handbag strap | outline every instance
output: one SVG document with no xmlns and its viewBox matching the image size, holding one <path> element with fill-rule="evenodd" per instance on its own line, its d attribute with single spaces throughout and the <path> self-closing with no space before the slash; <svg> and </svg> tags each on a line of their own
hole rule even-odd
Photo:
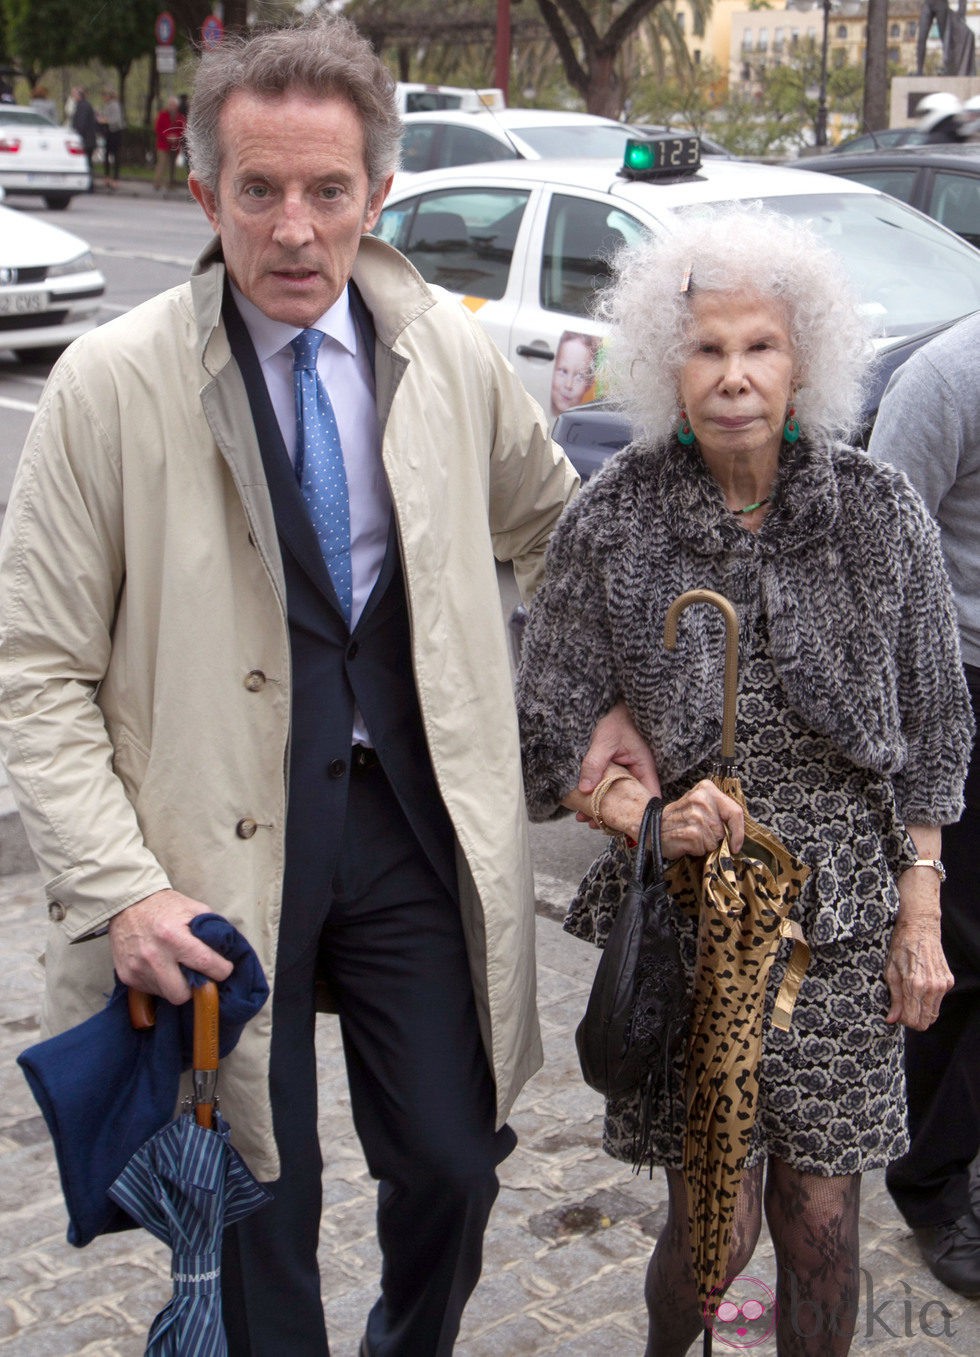
<svg viewBox="0 0 980 1357">
<path fill-rule="evenodd" d="M 662 797 L 656 796 L 649 800 L 643 814 L 636 851 L 634 866 L 634 880 L 639 887 L 646 887 L 663 883 L 663 862 L 661 844 L 661 822 L 663 807 Z"/>
</svg>

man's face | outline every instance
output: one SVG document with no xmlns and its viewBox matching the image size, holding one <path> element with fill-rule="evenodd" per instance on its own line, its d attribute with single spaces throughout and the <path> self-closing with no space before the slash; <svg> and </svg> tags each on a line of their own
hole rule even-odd
<svg viewBox="0 0 980 1357">
<path fill-rule="evenodd" d="M 372 196 L 365 167 L 363 129 L 354 107 L 342 98 L 318 98 L 299 92 L 269 99 L 238 91 L 224 104 L 219 125 L 223 161 L 216 194 L 190 175 L 190 188 L 220 238 L 229 276 L 245 296 L 270 318 L 306 329 L 334 303 L 348 283 L 361 236 L 374 227 L 391 183 L 390 179 Z"/>
</svg>

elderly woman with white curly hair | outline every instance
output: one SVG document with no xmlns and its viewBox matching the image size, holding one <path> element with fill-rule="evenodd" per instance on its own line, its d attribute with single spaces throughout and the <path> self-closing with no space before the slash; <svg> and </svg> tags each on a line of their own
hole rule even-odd
<svg viewBox="0 0 980 1357">
<path fill-rule="evenodd" d="M 741 1274 L 759 1238 L 763 1201 L 777 1257 L 778 1352 L 829 1357 L 849 1351 L 858 1299 L 858 1217 L 861 1173 L 884 1165 L 906 1149 L 902 1027 L 928 1028 L 951 981 L 939 942 L 940 827 L 959 818 L 972 727 L 950 594 L 932 521 L 904 477 L 838 440 L 857 421 L 870 341 L 838 261 L 807 229 L 761 209 L 737 207 L 690 219 L 675 239 L 644 243 L 620 256 L 601 311 L 611 330 L 602 379 L 632 418 L 635 437 L 567 509 L 551 541 L 546 581 L 531 608 L 518 685 L 528 803 L 532 818 L 546 820 L 569 809 L 616 834 L 579 888 L 565 927 L 601 945 L 625 888 L 647 791 L 629 776 L 610 782 L 599 807 L 576 790 L 579 766 L 598 715 L 623 700 L 657 759 L 663 793 L 664 856 L 701 855 L 719 845 L 726 826 L 735 851 L 743 840 L 742 810 L 706 778 L 720 746 L 722 622 L 713 609 L 690 609 L 672 653 L 662 643 L 666 609 L 685 589 L 709 588 L 732 600 L 740 621 L 738 753 L 750 814 L 773 829 L 811 871 L 794 911 L 813 953 L 788 1033 L 765 1023 L 757 1123 L 740 1189 L 729 1274 Z M 702 1327 L 688 1244 L 686 1192 L 680 1170 L 684 1110 L 680 1093 L 657 1109 L 648 1156 L 667 1170 L 670 1212 L 648 1268 L 649 1357 L 684 1354 Z M 603 1144 L 611 1155 L 633 1159 L 639 1103 L 629 1098 L 608 1103 Z M 673 919 L 687 964 L 692 966 L 696 921 Z M 787 959 L 781 951 L 771 979 L 775 991 Z"/>
</svg>

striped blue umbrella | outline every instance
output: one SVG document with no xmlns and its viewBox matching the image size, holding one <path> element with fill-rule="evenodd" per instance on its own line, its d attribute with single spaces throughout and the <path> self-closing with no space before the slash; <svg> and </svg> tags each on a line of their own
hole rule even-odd
<svg viewBox="0 0 980 1357">
<path fill-rule="evenodd" d="M 193 1112 L 184 1112 L 153 1136 L 135 1153 L 108 1192 L 114 1201 L 172 1250 L 173 1297 L 151 1326 L 146 1351 L 148 1357 L 226 1357 L 228 1349 L 221 1314 L 220 1279 L 221 1244 L 224 1228 L 251 1213 L 272 1198 L 270 1193 L 256 1181 L 231 1143 L 228 1124 L 215 1112 L 211 1129 L 198 1125 Z"/>
</svg>

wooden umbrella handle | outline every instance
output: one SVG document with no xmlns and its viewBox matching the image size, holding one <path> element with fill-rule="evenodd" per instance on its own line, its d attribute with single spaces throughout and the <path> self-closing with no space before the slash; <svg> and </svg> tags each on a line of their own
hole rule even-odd
<svg viewBox="0 0 980 1357">
<path fill-rule="evenodd" d="M 721 751 L 722 765 L 730 768 L 735 762 L 735 725 L 738 679 L 738 645 L 739 623 L 734 607 L 729 600 L 717 592 L 705 589 L 694 589 L 680 595 L 670 604 L 665 618 L 664 645 L 669 650 L 675 649 L 677 637 L 677 623 L 680 613 L 691 604 L 707 603 L 721 610 L 725 621 L 726 637 L 724 680 L 724 696 Z"/>
<path fill-rule="evenodd" d="M 142 1031 L 151 1029 L 155 1026 L 156 1018 L 156 999 L 154 995 L 129 987 L 128 992 L 128 1006 L 131 1025 L 134 1030 Z"/>
<path fill-rule="evenodd" d="M 217 983 L 208 979 L 204 984 L 193 989 L 194 1019 L 193 1044 L 193 1076 L 195 1115 L 198 1125 L 208 1128 L 212 1128 L 219 1061 L 219 997 Z"/>
</svg>

